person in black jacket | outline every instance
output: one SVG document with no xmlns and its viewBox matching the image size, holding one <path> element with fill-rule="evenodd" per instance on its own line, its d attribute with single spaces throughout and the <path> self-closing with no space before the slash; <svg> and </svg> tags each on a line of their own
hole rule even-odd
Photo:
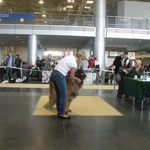
<svg viewBox="0 0 150 150">
<path fill-rule="evenodd" d="M 128 57 L 128 53 L 126 50 L 121 56 L 117 56 L 114 61 L 113 64 L 114 67 L 115 65 L 115 75 L 116 77 L 120 76 L 120 78 L 121 79 L 117 80 L 119 86 L 118 89 L 117 98 L 122 98 L 124 95 L 124 78 L 126 74 L 123 71 L 124 68 L 129 69 L 130 67 L 130 61 Z"/>
<path fill-rule="evenodd" d="M 36 67 L 38 67 L 41 71 L 41 62 L 39 57 L 37 57 L 36 63 Z"/>
<path fill-rule="evenodd" d="M 16 54 L 15 64 L 15 68 L 16 67 L 19 69 L 16 69 L 17 78 L 21 78 L 21 72 L 19 68 L 23 68 L 22 67 L 22 61 L 19 56 L 19 54 Z"/>
</svg>

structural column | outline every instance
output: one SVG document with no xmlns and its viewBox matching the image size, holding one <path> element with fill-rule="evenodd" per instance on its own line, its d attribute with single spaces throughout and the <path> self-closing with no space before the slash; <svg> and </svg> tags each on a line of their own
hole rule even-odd
<svg viewBox="0 0 150 150">
<path fill-rule="evenodd" d="M 33 65 L 36 66 L 37 52 L 38 45 L 37 40 L 37 35 L 29 35 L 28 46 L 28 63 L 29 65 Z"/>
<path fill-rule="evenodd" d="M 94 56 L 98 58 L 100 62 L 100 65 L 101 69 L 104 69 L 105 65 L 105 25 L 106 9 L 106 0 L 96 0 L 95 3 L 95 20 L 96 32 L 96 36 L 94 40 Z"/>
</svg>

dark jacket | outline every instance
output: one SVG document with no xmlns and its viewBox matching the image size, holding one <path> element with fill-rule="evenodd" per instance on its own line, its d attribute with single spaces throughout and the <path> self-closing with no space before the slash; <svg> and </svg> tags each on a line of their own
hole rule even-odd
<svg viewBox="0 0 150 150">
<path fill-rule="evenodd" d="M 117 56 L 114 61 L 113 64 L 115 67 L 115 74 L 117 74 L 119 70 L 120 66 L 121 68 L 121 63 L 123 59 L 122 58 L 121 56 Z"/>
<path fill-rule="evenodd" d="M 20 58 L 16 58 L 15 61 L 15 66 L 17 67 L 21 67 L 22 60 Z"/>
</svg>

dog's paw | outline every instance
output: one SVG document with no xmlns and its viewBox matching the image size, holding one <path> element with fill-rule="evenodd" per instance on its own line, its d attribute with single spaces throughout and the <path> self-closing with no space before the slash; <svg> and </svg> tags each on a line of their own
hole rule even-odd
<svg viewBox="0 0 150 150">
<path fill-rule="evenodd" d="M 50 104 L 48 103 L 47 103 L 42 107 L 46 108 L 50 108 Z"/>
<path fill-rule="evenodd" d="M 69 108 L 68 112 L 72 112 L 71 108 L 70 110 Z"/>
</svg>

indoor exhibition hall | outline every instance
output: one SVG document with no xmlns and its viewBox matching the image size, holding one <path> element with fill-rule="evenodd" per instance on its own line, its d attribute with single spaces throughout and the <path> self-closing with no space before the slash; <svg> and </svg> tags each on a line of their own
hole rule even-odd
<svg viewBox="0 0 150 150">
<path fill-rule="evenodd" d="M 150 150 L 150 0 L 0 0 L 0 150 Z"/>
</svg>

